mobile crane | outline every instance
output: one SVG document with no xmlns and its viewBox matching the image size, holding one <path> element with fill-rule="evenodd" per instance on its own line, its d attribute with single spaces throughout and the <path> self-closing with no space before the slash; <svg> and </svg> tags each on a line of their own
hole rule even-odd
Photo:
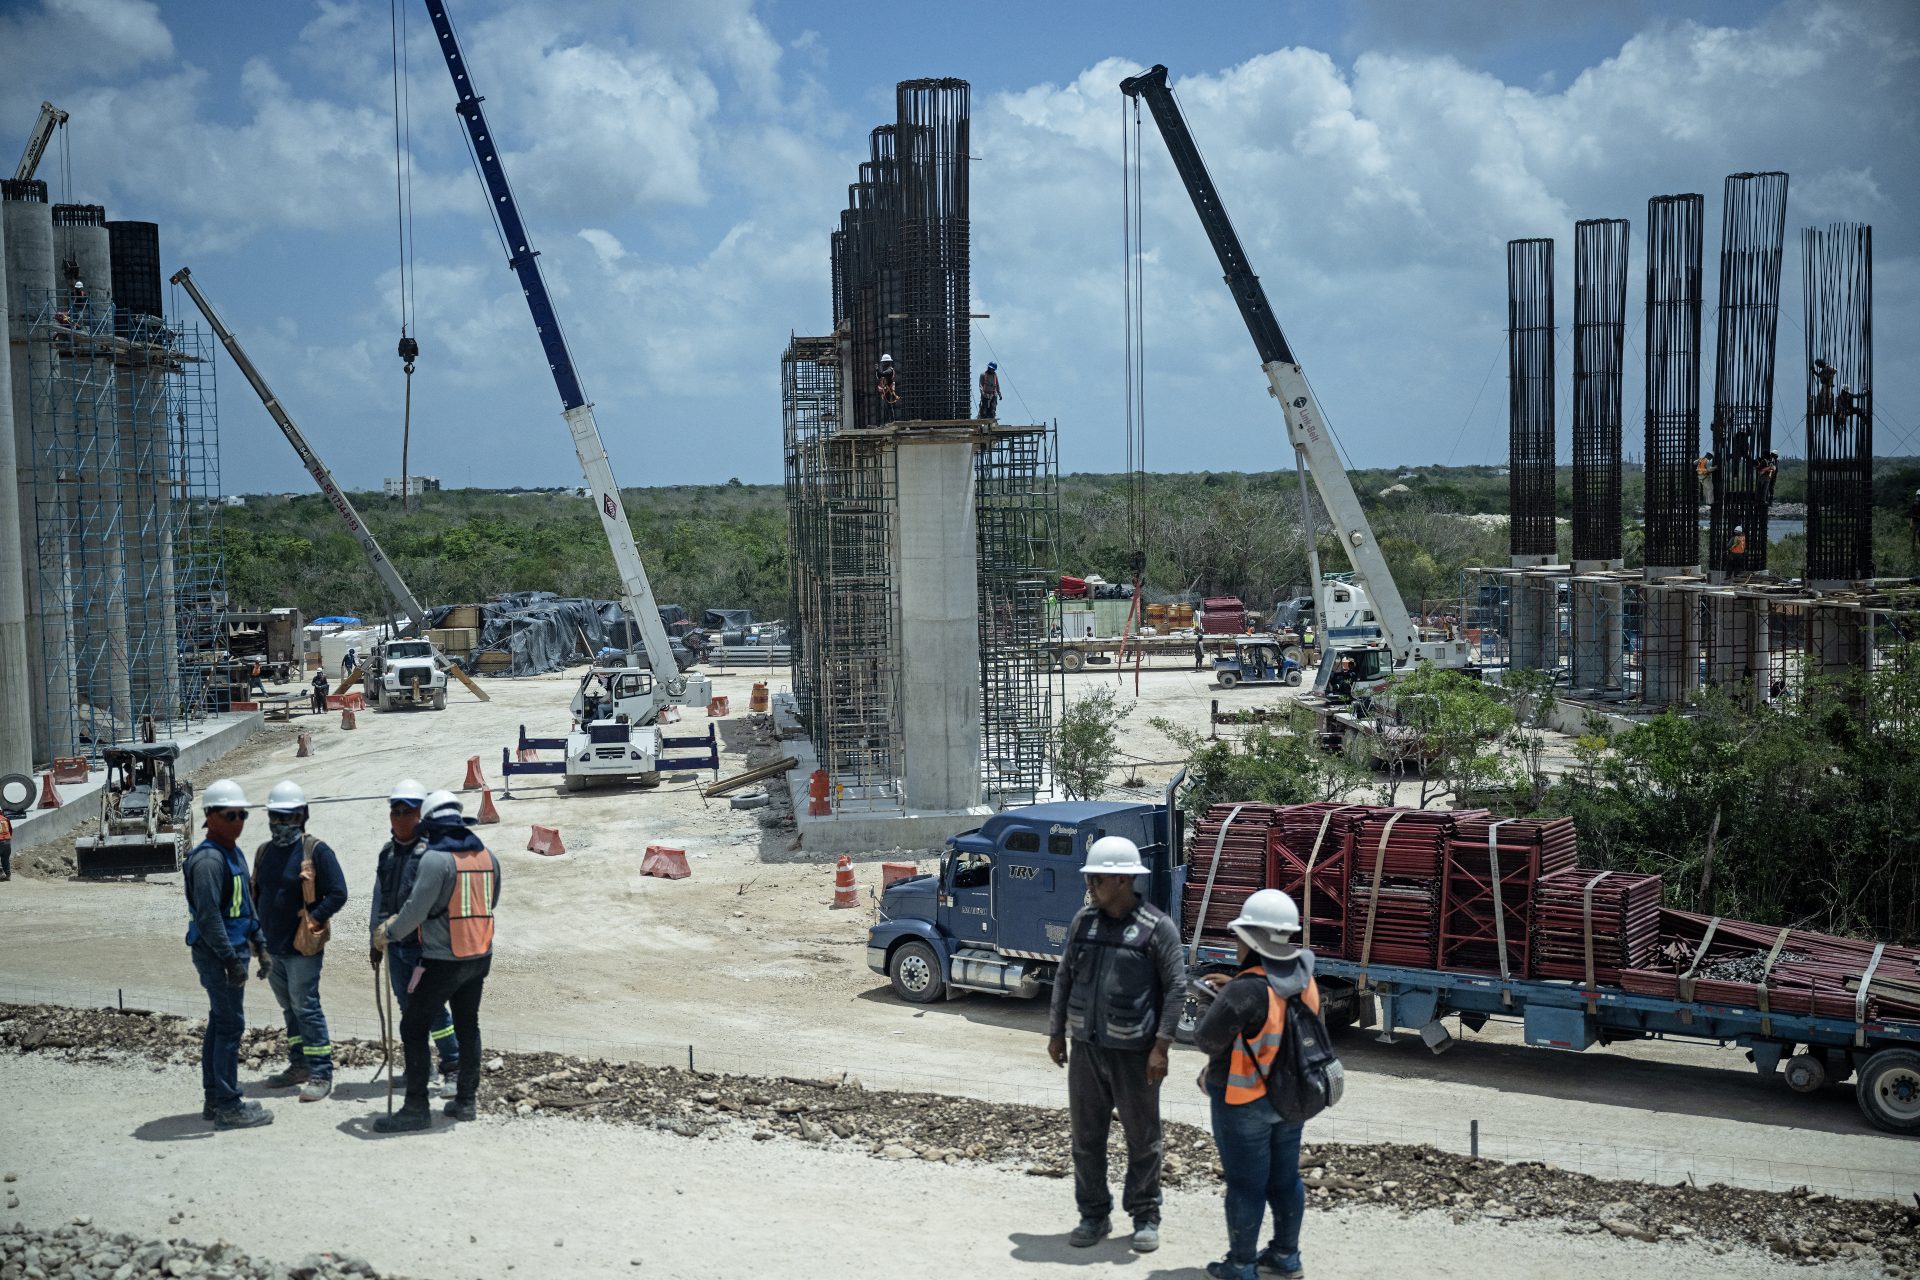
<svg viewBox="0 0 1920 1280">
<path fill-rule="evenodd" d="M 40 105 L 39 114 L 31 132 L 14 176 L 15 181 L 26 181 L 32 179 L 56 129 L 69 121 L 69 113 L 54 106 L 51 102 L 43 101 Z"/>
<path fill-rule="evenodd" d="M 582 472 L 592 494 L 621 582 L 623 603 L 639 631 L 649 670 L 643 673 L 626 667 L 591 671 L 571 704 L 576 724 L 564 742 L 566 762 L 514 762 L 514 772 L 563 772 L 570 787 L 600 778 L 636 775 L 656 781 L 659 769 L 683 764 L 659 759 L 663 747 L 700 744 L 718 767 L 711 739 L 661 739 L 657 726 L 661 713 L 671 705 L 704 706 L 711 700 L 711 682 L 705 675 L 680 671 L 632 532 L 591 402 L 587 399 L 478 94 L 473 86 L 444 0 L 424 1 L 455 90 L 456 107 L 514 272 L 520 284 L 557 389 Z M 556 746 L 561 740 L 527 740 L 522 730 L 522 745 Z M 706 768 L 707 757 L 686 763 Z"/>
<path fill-rule="evenodd" d="M 1159 65 L 1120 83 L 1123 94 L 1147 105 L 1204 227 L 1258 353 L 1272 396 L 1281 403 L 1295 456 L 1312 478 L 1360 582 L 1348 587 L 1354 628 L 1378 626 L 1380 638 L 1342 645 L 1343 636 L 1329 610 L 1322 609 L 1322 658 L 1313 691 L 1325 695 L 1343 659 L 1350 663 L 1340 680 L 1358 693 L 1381 687 L 1395 673 L 1405 674 L 1421 660 L 1445 667 L 1466 667 L 1470 652 L 1464 640 L 1426 640 L 1414 625 L 1350 481 L 1325 418 L 1244 251 L 1170 87 L 1166 66 Z"/>
</svg>

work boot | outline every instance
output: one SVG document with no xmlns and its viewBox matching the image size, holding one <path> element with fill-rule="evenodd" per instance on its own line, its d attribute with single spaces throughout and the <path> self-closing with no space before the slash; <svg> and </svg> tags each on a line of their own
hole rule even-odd
<svg viewBox="0 0 1920 1280">
<path fill-rule="evenodd" d="M 418 1108 L 407 1105 L 391 1115 L 376 1117 L 372 1126 L 377 1133 L 399 1133 L 424 1131 L 431 1127 L 431 1114 L 424 1105 Z"/>
<path fill-rule="evenodd" d="M 1074 1247 L 1090 1247 L 1109 1235 L 1112 1229 L 1110 1216 L 1101 1218 L 1083 1217 L 1068 1237 L 1068 1243 Z"/>
<path fill-rule="evenodd" d="M 307 1083 L 310 1077 L 308 1069 L 303 1066 L 289 1066 L 280 1072 L 268 1078 L 264 1083 L 266 1087 L 274 1089 L 284 1089 L 296 1087 Z"/>
<path fill-rule="evenodd" d="M 330 1095 L 331 1089 L 331 1078 L 310 1079 L 302 1085 L 299 1094 L 299 1101 L 303 1103 L 316 1102 L 326 1099 Z"/>
<path fill-rule="evenodd" d="M 1257 1268 L 1255 1264 L 1236 1264 L 1229 1258 L 1207 1263 L 1205 1274 L 1213 1280 L 1257 1280 Z"/>
<path fill-rule="evenodd" d="M 1298 1252 L 1291 1255 L 1283 1255 L 1275 1245 L 1269 1245 L 1257 1258 L 1257 1268 L 1259 1272 L 1280 1276 L 1284 1280 L 1304 1280 L 1305 1273 Z"/>
<path fill-rule="evenodd" d="M 225 1129 L 255 1127 L 270 1124 L 274 1121 L 273 1113 L 256 1102 L 244 1100 L 232 1108 L 224 1111 L 216 1111 L 212 1118 L 216 1128 Z"/>
<path fill-rule="evenodd" d="M 1160 1247 L 1160 1223 L 1156 1218 L 1135 1218 L 1131 1240 L 1131 1247 L 1135 1252 L 1147 1253 L 1155 1251 Z"/>
<path fill-rule="evenodd" d="M 457 1078 L 458 1069 L 457 1064 L 450 1068 L 442 1067 L 437 1075 L 430 1080 L 429 1087 L 430 1095 L 449 1099 L 457 1096 L 458 1083 Z"/>
<path fill-rule="evenodd" d="M 477 1112 L 475 1102 L 471 1100 L 463 1101 L 456 1099 L 447 1102 L 443 1108 L 443 1113 L 458 1121 L 472 1121 L 476 1119 Z"/>
</svg>

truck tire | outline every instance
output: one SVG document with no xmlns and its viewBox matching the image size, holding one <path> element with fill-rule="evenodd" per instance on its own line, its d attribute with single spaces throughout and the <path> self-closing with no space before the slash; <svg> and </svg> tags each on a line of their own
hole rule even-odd
<svg viewBox="0 0 1920 1280">
<path fill-rule="evenodd" d="M 1235 686 L 1239 681 L 1239 676 L 1235 673 L 1227 671 L 1218 672 L 1217 681 L 1222 689 L 1229 689 Z"/>
<path fill-rule="evenodd" d="M 574 794 L 587 790 L 590 784 L 589 779 L 584 776 L 567 773 L 563 775 L 562 787 L 566 793 Z"/>
<path fill-rule="evenodd" d="M 1085 655 L 1077 649 L 1068 649 L 1061 652 L 1061 668 L 1068 673 L 1077 673 L 1085 667 Z"/>
<path fill-rule="evenodd" d="M 930 945 L 918 940 L 908 940 L 900 945 L 888 959 L 888 975 L 892 989 L 900 998 L 911 1003 L 928 1004 L 940 1000 L 944 994 L 946 985 L 939 960 Z"/>
<path fill-rule="evenodd" d="M 1304 669 L 1306 663 L 1304 650 L 1298 644 L 1289 644 L 1282 651 L 1283 657 L 1293 662 Z"/>
<path fill-rule="evenodd" d="M 1856 1098 L 1861 1109 L 1871 1123 L 1885 1131 L 1904 1134 L 1920 1133 L 1920 1051 L 1903 1048 L 1884 1048 L 1870 1055 L 1857 1071 Z"/>
<path fill-rule="evenodd" d="M 1297 688 L 1302 684 L 1303 677 L 1301 671 L 1297 669 L 1289 672 L 1286 678 L 1286 686 Z"/>
<path fill-rule="evenodd" d="M 435 691 L 433 699 L 433 706 L 435 710 L 445 710 L 447 702 L 447 694 L 446 690 L 443 686 Z"/>
</svg>

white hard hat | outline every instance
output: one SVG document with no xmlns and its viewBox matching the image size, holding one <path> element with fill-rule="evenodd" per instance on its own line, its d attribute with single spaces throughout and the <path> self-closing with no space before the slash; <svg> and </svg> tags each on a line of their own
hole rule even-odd
<svg viewBox="0 0 1920 1280">
<path fill-rule="evenodd" d="M 274 785 L 269 794 L 267 807 L 270 812 L 284 812 L 307 808 L 307 798 L 302 786 L 291 780 L 282 780 Z"/>
<path fill-rule="evenodd" d="M 412 778 L 405 778 L 396 783 L 390 795 L 390 803 L 404 801 L 419 806 L 424 802 L 428 794 L 423 784 Z"/>
<path fill-rule="evenodd" d="M 1229 923 L 1229 929 L 1252 949 L 1264 956 L 1283 958 L 1292 953 L 1293 939 L 1300 929 L 1300 917 L 1297 905 L 1289 895 L 1279 889 L 1262 889 L 1249 896 L 1237 917 Z"/>
<path fill-rule="evenodd" d="M 1736 524 L 1737 525 L 1733 527 L 1735 532 L 1744 532 L 1744 526 Z"/>
<path fill-rule="evenodd" d="M 1141 860 L 1137 845 L 1132 840 L 1119 836 L 1103 836 L 1090 844 L 1082 871 L 1082 875 L 1141 875 L 1149 873 L 1149 869 Z"/>
<path fill-rule="evenodd" d="M 211 783 L 202 796 L 203 809 L 209 810 L 231 808 L 248 808 L 249 803 L 240 785 L 232 779 L 220 778 Z"/>
<path fill-rule="evenodd" d="M 880 357 L 881 363 L 893 363 L 893 357 L 889 354 L 883 353 Z"/>
<path fill-rule="evenodd" d="M 457 796 L 450 791 L 442 789 L 431 792 L 426 796 L 422 806 L 422 815 L 426 820 L 447 823 L 459 822 L 462 816 L 461 802 Z"/>
</svg>

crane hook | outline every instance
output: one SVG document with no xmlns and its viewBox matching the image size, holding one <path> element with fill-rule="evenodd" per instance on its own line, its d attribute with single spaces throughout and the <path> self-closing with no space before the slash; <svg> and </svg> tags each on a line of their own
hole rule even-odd
<svg viewBox="0 0 1920 1280">
<path fill-rule="evenodd" d="M 403 333 L 398 342 L 397 353 L 399 357 L 404 363 L 404 372 L 410 375 L 414 369 L 414 365 L 419 353 L 419 349 L 417 341 L 409 335 Z"/>
</svg>

